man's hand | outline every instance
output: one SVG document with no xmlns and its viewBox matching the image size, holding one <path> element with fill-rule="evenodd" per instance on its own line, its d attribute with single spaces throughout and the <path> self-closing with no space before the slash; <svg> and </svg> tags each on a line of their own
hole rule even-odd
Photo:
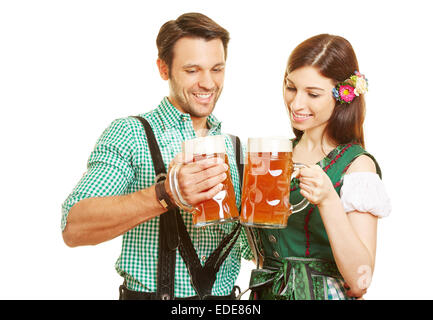
<svg viewBox="0 0 433 320">
<path fill-rule="evenodd" d="M 223 186 L 222 182 L 227 178 L 227 173 L 228 167 L 221 158 L 209 158 L 194 162 L 182 164 L 178 170 L 178 179 L 179 191 L 182 197 L 189 205 L 194 206 L 212 198 L 222 190 Z M 172 170 L 174 166 L 182 163 L 181 155 L 179 153 L 175 158 L 170 165 L 169 170 Z M 169 185 L 169 181 L 166 181 L 166 190 L 170 190 Z M 174 199 L 170 191 L 170 196 Z"/>
</svg>

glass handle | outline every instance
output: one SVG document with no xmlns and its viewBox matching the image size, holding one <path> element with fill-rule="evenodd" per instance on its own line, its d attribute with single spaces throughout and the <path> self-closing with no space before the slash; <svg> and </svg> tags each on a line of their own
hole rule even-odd
<svg viewBox="0 0 433 320">
<path fill-rule="evenodd" d="M 309 201 L 305 198 L 302 200 L 297 204 L 293 205 L 291 205 L 290 209 L 292 213 L 292 214 L 301 211 L 307 207 L 310 204 Z M 296 171 L 302 168 L 306 168 L 307 166 L 303 164 L 298 163 L 294 163 L 293 166 L 294 166 L 294 170 L 291 176 L 291 180 L 293 180 L 297 174 L 297 172 Z"/>
</svg>

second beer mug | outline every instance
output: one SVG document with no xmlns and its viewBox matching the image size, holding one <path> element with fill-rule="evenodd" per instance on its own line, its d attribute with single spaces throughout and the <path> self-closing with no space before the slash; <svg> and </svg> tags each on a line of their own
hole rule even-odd
<svg viewBox="0 0 433 320">
<path fill-rule="evenodd" d="M 229 222 L 238 219 L 239 214 L 237 209 L 234 189 L 231 178 L 230 166 L 227 172 L 227 177 L 223 183 L 223 188 L 218 194 L 211 199 L 197 205 L 193 210 L 193 226 L 200 227 L 220 223 Z M 185 141 L 182 146 L 182 150 L 185 162 L 195 162 L 207 158 L 213 158 L 220 157 L 229 167 L 228 158 L 226 153 L 224 136 L 223 135 L 211 136 L 201 137 Z"/>
<path fill-rule="evenodd" d="M 294 164 L 292 161 L 292 143 L 289 138 L 285 138 L 270 137 L 268 138 L 248 138 L 247 160 L 245 166 L 242 199 L 242 206 L 240 218 L 241 223 L 247 226 L 267 228 L 285 228 L 287 224 L 287 220 L 290 214 L 303 210 L 309 203 L 307 199 L 303 199 L 300 203 L 294 206 L 290 204 L 290 183 L 294 175 L 294 169 L 305 166 L 300 164 Z"/>
</svg>

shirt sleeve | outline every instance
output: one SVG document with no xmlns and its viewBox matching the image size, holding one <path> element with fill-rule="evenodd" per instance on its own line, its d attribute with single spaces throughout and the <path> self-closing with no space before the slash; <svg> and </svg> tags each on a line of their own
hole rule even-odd
<svg viewBox="0 0 433 320">
<path fill-rule="evenodd" d="M 391 203 L 387 193 L 383 182 L 376 173 L 368 172 L 354 172 L 344 176 L 343 185 L 340 194 L 342 203 L 346 212 L 356 211 L 363 212 L 367 212 L 381 218 L 389 215 L 391 211 Z"/>
<path fill-rule="evenodd" d="M 134 177 L 134 173 L 132 165 L 132 158 L 135 147 L 135 142 L 130 128 L 128 127 L 123 119 L 119 119 L 112 122 L 110 126 L 106 129 L 98 140 L 89 158 L 87 165 L 87 170 L 73 190 L 62 205 L 62 210 L 61 229 L 64 230 L 66 226 L 68 214 L 73 205 L 86 198 L 96 197 L 100 197 L 124 194 L 127 187 Z"/>
</svg>

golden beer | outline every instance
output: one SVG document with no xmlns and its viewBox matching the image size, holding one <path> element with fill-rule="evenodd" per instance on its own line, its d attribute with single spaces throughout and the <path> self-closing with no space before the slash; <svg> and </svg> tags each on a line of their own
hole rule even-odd
<svg viewBox="0 0 433 320">
<path fill-rule="evenodd" d="M 226 173 L 227 175 L 226 179 L 222 182 L 223 186 L 222 190 L 216 195 L 213 198 L 196 205 L 193 211 L 193 222 L 194 226 L 199 227 L 215 224 L 229 222 L 238 219 L 239 215 L 236 203 L 236 199 L 230 173 L 230 168 L 225 148 L 224 136 L 207 136 L 185 141 L 183 146 L 183 150 L 186 162 L 194 162 L 209 158 L 219 158 L 223 159 L 229 168 Z"/>
<path fill-rule="evenodd" d="M 297 204 L 296 210 L 290 203 L 290 182 L 292 178 L 294 167 L 292 159 L 292 145 L 290 139 L 286 138 L 250 138 L 248 141 L 248 149 L 244 175 L 242 199 L 242 208 L 240 218 L 241 223 L 247 226 L 270 228 L 284 228 L 287 224 L 287 220 L 292 211 L 300 211 L 309 203 L 303 200 L 301 210 Z"/>
</svg>

